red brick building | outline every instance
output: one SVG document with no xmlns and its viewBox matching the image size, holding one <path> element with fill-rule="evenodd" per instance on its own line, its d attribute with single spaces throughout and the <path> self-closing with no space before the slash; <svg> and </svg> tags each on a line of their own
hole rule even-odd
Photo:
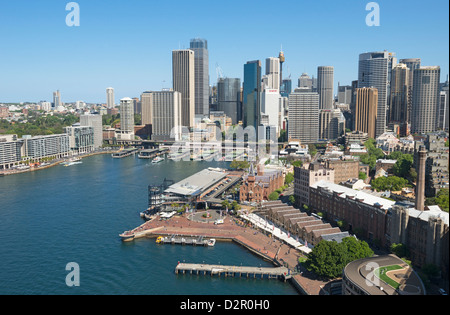
<svg viewBox="0 0 450 315">
<path fill-rule="evenodd" d="M 258 164 L 258 169 L 256 173 L 255 173 L 253 165 L 251 164 L 249 169 L 248 174 L 243 177 L 243 183 L 240 188 L 240 201 L 259 202 L 265 200 L 269 200 L 269 195 L 277 189 L 284 185 L 284 178 L 283 174 L 281 170 L 272 170 L 264 171 L 263 166 Z"/>
</svg>

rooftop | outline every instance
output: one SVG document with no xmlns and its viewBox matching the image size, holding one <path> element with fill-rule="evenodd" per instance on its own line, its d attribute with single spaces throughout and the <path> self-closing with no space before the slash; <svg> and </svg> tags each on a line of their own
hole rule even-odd
<svg viewBox="0 0 450 315">
<path fill-rule="evenodd" d="M 172 193 L 185 196 L 193 196 L 198 194 L 202 192 L 227 176 L 227 172 L 209 168 L 201 171 L 179 182 L 172 185 L 164 191 L 167 193 Z"/>
</svg>

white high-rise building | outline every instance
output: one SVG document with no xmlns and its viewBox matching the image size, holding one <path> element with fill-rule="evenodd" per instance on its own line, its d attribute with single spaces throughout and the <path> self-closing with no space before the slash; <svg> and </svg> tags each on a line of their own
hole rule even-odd
<svg viewBox="0 0 450 315">
<path fill-rule="evenodd" d="M 107 99 L 107 108 L 113 108 L 115 106 L 114 89 L 111 87 L 110 87 L 106 89 Z"/>
<path fill-rule="evenodd" d="M 134 140 L 134 102 L 131 98 L 127 97 L 120 100 L 120 124 L 119 139 L 124 140 Z"/>
<path fill-rule="evenodd" d="M 85 115 L 81 115 L 80 118 L 80 126 L 88 126 L 93 127 L 94 131 L 94 148 L 97 148 L 102 147 L 103 143 L 103 133 L 102 120 L 102 116 L 100 115 L 87 114 Z"/>
<path fill-rule="evenodd" d="M 267 116 L 267 119 L 266 123 L 267 125 L 275 127 L 277 135 L 280 133 L 281 127 L 279 123 L 280 113 L 280 99 L 281 97 L 278 89 L 266 89 L 262 92 L 261 105 L 261 114 Z"/>
<path fill-rule="evenodd" d="M 61 99 L 61 95 L 59 90 L 55 91 L 57 92 L 53 92 L 53 109 L 57 109 L 58 107 L 62 105 Z"/>
</svg>

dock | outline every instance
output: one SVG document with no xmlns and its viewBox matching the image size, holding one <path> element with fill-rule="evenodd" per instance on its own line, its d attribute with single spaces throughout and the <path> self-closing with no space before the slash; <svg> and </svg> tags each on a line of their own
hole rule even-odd
<svg viewBox="0 0 450 315">
<path fill-rule="evenodd" d="M 139 151 L 135 148 L 131 148 L 129 149 L 125 149 L 112 153 L 112 157 L 115 158 L 123 158 L 131 155 Z"/>
<path fill-rule="evenodd" d="M 203 237 L 205 236 L 190 236 L 192 237 L 177 235 L 173 234 L 175 235 L 167 236 L 162 236 L 158 237 L 156 242 L 159 244 L 176 244 L 180 245 L 207 246 L 214 246 L 215 244 L 215 239 L 208 239 Z"/>
<path fill-rule="evenodd" d="M 292 277 L 289 269 L 285 267 L 260 267 L 238 266 L 216 265 L 203 264 L 185 263 L 178 263 L 175 269 L 175 274 L 182 274 L 207 275 L 212 276 L 216 275 L 220 277 L 239 277 L 263 279 L 278 279 L 286 281 Z"/>
</svg>

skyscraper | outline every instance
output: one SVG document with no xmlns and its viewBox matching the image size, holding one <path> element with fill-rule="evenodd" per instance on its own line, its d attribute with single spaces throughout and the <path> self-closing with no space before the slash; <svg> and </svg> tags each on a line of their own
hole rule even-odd
<svg viewBox="0 0 450 315">
<path fill-rule="evenodd" d="M 260 98 L 261 92 L 261 63 L 259 60 L 247 62 L 244 66 L 243 98 L 243 123 L 244 127 L 251 126 L 255 128 L 256 133 L 260 124 L 261 104 Z"/>
<path fill-rule="evenodd" d="M 62 105 L 61 99 L 61 95 L 59 90 L 55 91 L 57 92 L 53 92 L 53 108 L 57 108 Z"/>
<path fill-rule="evenodd" d="M 414 70 L 413 81 L 413 94 L 411 120 L 411 133 L 417 133 L 422 134 L 435 131 L 437 130 L 437 118 L 439 98 L 440 68 L 439 66 L 434 66 L 430 67 L 421 67 L 418 69 Z"/>
<path fill-rule="evenodd" d="M 270 57 L 266 59 L 266 64 L 265 73 L 267 77 L 267 86 L 264 88 L 273 89 L 277 89 L 279 90 L 281 85 L 280 76 L 280 58 Z"/>
<path fill-rule="evenodd" d="M 241 86 L 239 78 L 219 78 L 219 80 L 217 83 L 217 111 L 223 111 L 232 120 L 232 124 L 237 124 L 240 119 L 239 115 L 240 101 L 240 90 Z"/>
<path fill-rule="evenodd" d="M 289 95 L 289 104 L 288 119 L 289 123 L 288 132 L 288 138 L 294 140 L 299 140 L 304 144 L 317 142 L 319 137 L 319 94 L 314 92 L 301 92 L 301 87 Z M 303 88 L 309 91 L 309 88 Z"/>
<path fill-rule="evenodd" d="M 283 51 L 281 50 L 278 57 L 279 61 L 280 67 L 279 75 L 280 85 L 279 89 L 281 90 L 281 86 L 283 83 L 283 74 L 282 69 L 283 64 L 285 61 L 285 56 Z"/>
<path fill-rule="evenodd" d="M 372 52 L 360 54 L 359 59 L 358 82 L 358 88 L 367 87 L 375 87 L 378 91 L 377 121 L 376 124 L 375 138 L 384 133 L 386 129 L 388 104 L 388 99 L 390 92 L 390 81 L 391 71 L 396 62 L 395 54 L 386 51 L 382 52 Z"/>
<path fill-rule="evenodd" d="M 194 51 L 195 85 L 195 115 L 201 115 L 201 116 L 209 114 L 209 55 L 207 41 L 208 40 L 196 38 L 190 40 L 190 50 Z"/>
<path fill-rule="evenodd" d="M 195 67 L 194 50 L 174 50 L 172 53 L 173 84 L 173 90 L 181 93 L 182 101 L 182 125 L 186 127 L 194 127 L 195 107 Z"/>
<path fill-rule="evenodd" d="M 395 66 L 392 71 L 391 84 L 390 104 L 389 111 L 389 123 L 397 123 L 404 124 L 410 121 L 408 106 L 409 88 L 410 84 L 409 83 L 410 74 L 409 76 L 410 69 L 404 64 L 400 63 Z"/>
<path fill-rule="evenodd" d="M 378 103 L 378 92 L 376 88 L 357 88 L 356 93 L 355 120 L 355 131 L 361 131 L 367 133 L 369 137 L 375 139 L 376 135 L 377 116 L 379 111 L 377 109 Z"/>
<path fill-rule="evenodd" d="M 120 100 L 120 140 L 134 140 L 134 108 L 133 99 L 127 97 Z"/>
<path fill-rule="evenodd" d="M 181 93 L 174 91 L 157 91 L 153 92 L 146 92 L 153 115 L 152 116 L 152 140 L 179 140 L 181 136 L 181 128 L 179 128 L 181 125 Z"/>
<path fill-rule="evenodd" d="M 153 97 L 152 92 L 150 92 L 146 91 L 141 94 L 141 109 L 142 113 L 141 120 L 141 124 L 144 125 L 152 124 L 152 95 Z"/>
<path fill-rule="evenodd" d="M 317 91 L 319 95 L 319 109 L 333 109 L 333 92 L 334 70 L 333 66 L 318 66 L 317 85 Z"/>
<path fill-rule="evenodd" d="M 409 58 L 405 59 L 400 59 L 400 63 L 404 64 L 408 67 L 409 71 L 408 86 L 408 117 L 408 123 L 411 123 L 412 100 L 413 94 L 413 80 L 414 70 L 419 69 L 421 65 L 421 59 L 419 58 Z"/>
<path fill-rule="evenodd" d="M 440 93 L 439 107 L 438 116 L 438 129 L 448 131 L 449 129 L 450 110 L 449 103 L 449 83 L 448 78 L 447 76 L 447 80 L 445 83 L 441 84 Z"/>
<path fill-rule="evenodd" d="M 106 90 L 107 98 L 107 108 L 109 109 L 114 107 L 115 103 L 114 93 L 114 89 L 112 87 L 108 87 Z"/>
</svg>

